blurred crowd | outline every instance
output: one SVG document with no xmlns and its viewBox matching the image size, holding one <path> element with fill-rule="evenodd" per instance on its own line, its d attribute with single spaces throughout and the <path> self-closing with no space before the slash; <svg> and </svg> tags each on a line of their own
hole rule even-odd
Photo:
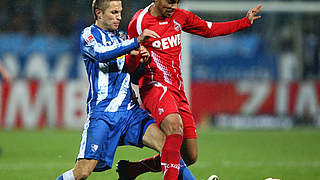
<svg viewBox="0 0 320 180">
<path fill-rule="evenodd" d="M 69 1 L 61 0 L 51 0 L 53 1 L 45 0 L 1 0 L 0 7 L 0 32 L 22 32 L 31 35 L 38 33 L 49 34 L 47 35 L 69 36 L 94 22 L 91 14 L 91 0 L 67 0 Z M 131 18 L 138 9 L 151 2 L 147 0 L 139 2 L 132 2 L 128 0 L 122 0 L 124 9 L 122 19 L 123 17 L 121 28 L 125 30 Z"/>
<path fill-rule="evenodd" d="M 83 28 L 93 23 L 93 19 L 91 13 L 91 0 L 5 0 L 1 0 L 0 7 L 0 35 L 12 32 L 22 34 L 28 37 L 35 35 L 57 36 L 61 38 L 65 38 L 73 40 L 76 48 L 78 49 L 78 44 L 80 32 Z M 263 14 L 263 18 L 254 28 L 254 32 L 250 30 L 246 33 L 257 33 L 261 39 L 267 43 L 268 52 L 276 54 L 283 54 L 284 69 L 288 69 L 289 65 L 299 70 L 288 70 L 297 74 L 290 77 L 292 79 L 320 79 L 320 18 L 319 13 L 309 14 L 282 14 L 270 13 L 268 14 Z M 150 0 L 133 1 L 127 0 L 122 0 L 123 6 L 123 14 L 122 18 L 121 29 L 126 30 L 129 22 L 131 18 L 137 10 L 144 7 L 152 1 Z M 234 19 L 233 15 L 224 15 L 220 13 L 215 14 L 212 18 L 208 15 L 197 12 L 200 17 L 206 17 L 206 19 L 216 21 L 222 20 L 222 21 Z"/>
<path fill-rule="evenodd" d="M 53 1 L 31 0 L 16 0 L 12 1 L 6 0 L 2 0 L 0 7 L 0 32 L 21 32 L 29 35 L 33 35 L 38 33 L 50 35 L 66 36 L 70 36 L 78 26 L 82 26 L 90 23 L 90 8 L 85 6 L 90 4 L 79 1 L 72 0 L 70 1 L 65 1 L 57 0 Z"/>
</svg>

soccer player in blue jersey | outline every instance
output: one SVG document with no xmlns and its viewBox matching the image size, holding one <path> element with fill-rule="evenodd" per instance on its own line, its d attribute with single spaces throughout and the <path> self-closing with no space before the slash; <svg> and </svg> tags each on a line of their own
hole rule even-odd
<svg viewBox="0 0 320 180">
<path fill-rule="evenodd" d="M 81 52 L 86 68 L 90 85 L 87 100 L 87 119 L 83 130 L 79 153 L 74 168 L 60 175 L 56 180 L 80 180 L 85 179 L 94 171 L 103 171 L 111 168 L 115 152 L 118 145 L 133 145 L 138 147 L 147 146 L 160 152 L 163 146 L 165 136 L 155 123 L 154 119 L 145 111 L 140 108 L 131 88 L 130 79 L 130 75 L 126 66 L 126 61 L 137 59 L 129 56 L 139 56 L 140 60 L 147 60 L 150 55 L 139 43 L 144 42 L 147 38 L 159 36 L 151 30 L 145 30 L 139 37 L 129 40 L 126 34 L 118 30 L 121 18 L 122 7 L 121 0 L 93 0 L 92 7 L 93 12 L 96 22 L 92 25 L 84 29 L 81 35 Z"/>
</svg>

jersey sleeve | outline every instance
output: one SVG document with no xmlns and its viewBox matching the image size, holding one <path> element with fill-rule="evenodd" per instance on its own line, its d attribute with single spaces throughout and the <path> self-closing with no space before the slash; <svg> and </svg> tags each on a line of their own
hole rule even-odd
<svg viewBox="0 0 320 180">
<path fill-rule="evenodd" d="M 138 17 L 142 10 L 141 10 L 137 12 L 133 17 L 130 22 L 128 26 L 128 34 L 130 39 L 133 38 L 135 38 L 139 36 L 138 32 L 137 31 L 137 23 Z"/>
<path fill-rule="evenodd" d="M 133 56 L 128 54 L 127 56 L 126 54 L 125 60 L 126 66 L 129 72 L 131 72 L 135 71 L 138 67 L 140 63 L 139 59 L 141 58 L 141 54 L 140 54 L 137 56 Z"/>
<path fill-rule="evenodd" d="M 127 55 L 126 58 L 126 65 L 129 71 L 130 72 L 134 72 L 138 67 L 140 63 L 139 60 L 141 58 L 141 54 L 137 55 L 139 56 L 135 56 Z M 137 24 L 137 20 L 138 16 L 141 11 L 138 11 L 133 17 L 130 22 L 128 26 L 128 32 L 129 38 L 137 38 L 139 36 L 137 30 L 136 26 Z"/>
<path fill-rule="evenodd" d="M 139 44 L 136 38 L 128 40 L 123 41 L 120 43 L 114 43 L 111 45 L 106 45 L 102 43 L 102 39 L 99 34 L 94 32 L 89 29 L 85 29 L 81 36 L 81 50 L 82 54 L 87 56 L 99 62 L 106 62 L 110 60 L 126 54 L 130 52 L 131 50 L 139 48 Z"/>
<path fill-rule="evenodd" d="M 239 31 L 251 26 L 251 23 L 247 17 L 240 19 L 232 21 L 224 22 L 210 22 L 203 20 L 191 12 L 184 10 L 183 11 L 186 16 L 186 22 L 183 27 L 183 31 L 194 34 L 209 38 L 211 37 L 227 35 L 237 31 Z"/>
</svg>

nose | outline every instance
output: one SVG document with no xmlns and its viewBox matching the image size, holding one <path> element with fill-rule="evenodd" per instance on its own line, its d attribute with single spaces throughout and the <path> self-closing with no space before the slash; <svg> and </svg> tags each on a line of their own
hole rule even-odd
<svg viewBox="0 0 320 180">
<path fill-rule="evenodd" d="M 118 13 L 116 17 L 117 19 L 117 20 L 121 21 L 122 17 L 121 18 L 121 13 Z"/>
</svg>

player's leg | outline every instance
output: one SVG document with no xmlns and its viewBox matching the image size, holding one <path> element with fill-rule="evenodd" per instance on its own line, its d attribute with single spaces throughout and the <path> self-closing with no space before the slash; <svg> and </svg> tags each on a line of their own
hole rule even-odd
<svg viewBox="0 0 320 180">
<path fill-rule="evenodd" d="M 58 177 L 57 178 L 56 180 L 75 180 L 74 173 L 73 174 L 73 169 L 70 170 L 65 172 Z"/>
<path fill-rule="evenodd" d="M 155 119 L 160 128 L 164 133 L 166 135 L 166 139 L 162 149 L 161 154 L 160 160 L 161 160 L 162 171 L 164 175 L 164 179 L 177 179 L 179 174 L 180 154 L 180 150 L 183 138 L 183 124 L 181 118 L 178 113 L 178 107 L 172 91 L 171 89 L 157 82 L 147 87 L 140 88 L 140 93 L 142 101 L 144 106 L 151 114 Z"/>
<path fill-rule="evenodd" d="M 170 153 L 172 153 L 173 155 L 168 159 L 172 160 L 173 156 L 174 155 L 176 156 L 180 155 L 180 151 L 179 154 L 174 154 L 173 153 L 177 153 L 176 151 L 174 152 L 169 148 L 179 148 L 179 146 L 178 145 L 169 147 L 168 148 L 170 152 L 166 154 L 164 152 L 166 144 L 167 143 L 168 143 L 167 139 L 172 135 L 180 135 L 182 141 L 183 131 L 183 123 L 181 118 L 179 114 L 173 113 L 174 114 L 170 114 L 161 122 L 160 126 L 162 131 L 167 135 L 165 143 L 161 153 L 162 157 Z M 195 179 L 190 170 L 189 170 L 181 157 L 178 158 L 180 159 L 175 159 L 179 162 L 178 175 L 179 173 L 178 179 L 181 180 L 195 180 Z M 167 159 L 163 158 L 161 158 L 161 164 L 165 163 Z M 173 142 L 168 142 L 171 143 L 176 142 L 176 139 L 174 139 Z M 195 145 L 194 147 L 197 147 L 196 143 Z M 196 141 L 191 141 L 194 142 L 198 142 Z M 198 154 L 196 153 L 195 153 L 196 156 Z M 197 149 L 195 149 L 196 151 L 197 152 Z M 181 143 L 180 146 L 181 148 Z M 190 144 L 193 145 L 195 144 Z M 173 165 L 168 165 L 171 166 Z"/>
<path fill-rule="evenodd" d="M 143 144 L 148 147 L 153 149 L 159 152 L 161 152 L 162 149 L 166 138 L 165 134 L 160 130 L 158 125 L 155 123 L 154 123 L 150 125 L 146 130 L 143 137 Z"/>
<path fill-rule="evenodd" d="M 160 155 L 159 157 L 159 154 L 155 156 L 138 162 L 120 161 L 117 166 L 117 171 L 119 174 L 120 180 L 127 180 L 134 179 L 139 175 L 143 173 L 152 171 L 153 172 L 161 172 Z M 166 139 L 164 133 L 160 130 L 158 125 L 154 123 L 149 125 L 146 122 L 145 125 L 146 126 L 148 125 L 147 129 L 144 130 L 143 141 L 144 145 L 154 149 L 158 151 L 159 152 L 162 148 Z M 183 161 L 181 159 L 180 171 L 185 175 L 181 175 L 181 178 L 186 176 L 188 173 L 189 180 L 194 179 L 191 172 L 189 171 Z"/>
<path fill-rule="evenodd" d="M 78 159 L 76 163 L 73 172 L 76 180 L 80 180 L 85 179 L 91 174 L 96 166 L 98 161 L 94 159 Z"/>
<path fill-rule="evenodd" d="M 119 161 L 117 165 L 117 171 L 119 175 L 119 179 L 122 180 L 127 180 L 134 179 L 141 174 L 152 171 L 153 172 L 161 172 L 160 156 L 158 153 L 158 155 L 147 159 L 142 161 L 135 162 L 131 162 L 123 160 Z M 142 139 L 144 145 L 155 150 L 159 152 L 161 151 L 165 140 L 165 136 L 163 132 L 161 131 L 156 123 L 151 123 L 146 129 Z"/>
<path fill-rule="evenodd" d="M 162 131 L 166 134 L 166 140 L 163 147 L 161 154 L 161 159 L 160 157 L 161 163 L 162 171 L 164 175 L 164 179 L 178 179 L 181 155 L 180 154 L 180 150 L 183 139 L 183 125 L 182 120 L 179 114 L 175 113 L 171 114 L 170 114 L 160 123 L 160 127 Z"/>
<path fill-rule="evenodd" d="M 103 142 L 105 138 L 105 135 L 109 128 L 106 122 L 100 119 L 88 119 L 85 124 L 83 132 L 80 146 L 80 150 L 77 159 L 77 161 L 73 169 L 66 172 L 59 176 L 56 180 L 82 180 L 87 178 L 97 167 L 98 160 L 100 161 L 102 153 L 103 146 Z M 106 164 L 104 159 L 99 167 L 98 166 L 99 170 L 105 170 L 109 168 Z M 111 148 L 113 148 L 111 144 Z"/>
<path fill-rule="evenodd" d="M 120 179 L 121 180 L 127 180 L 134 179 L 141 174 L 148 172 L 161 172 L 161 167 L 160 156 L 159 154 L 155 156 L 153 156 L 153 157 L 136 162 L 128 162 L 130 161 L 121 160 L 117 165 L 117 172 L 119 173 Z M 143 141 L 145 145 L 159 151 L 161 150 L 165 140 L 165 136 L 163 132 L 159 129 L 158 125 L 154 124 L 153 124 L 148 127 L 143 137 Z M 183 160 L 181 158 L 180 163 L 179 176 L 178 180 L 193 180 L 195 179 L 191 172 L 187 167 Z"/>
<path fill-rule="evenodd" d="M 179 176 L 178 180 L 195 180 L 195 178 L 191 172 L 188 168 L 186 164 L 185 163 L 181 157 L 180 162 Z"/>
<path fill-rule="evenodd" d="M 185 138 L 182 144 L 181 151 L 181 155 L 185 162 L 187 166 L 189 166 L 193 164 L 197 161 L 198 155 L 197 139 L 195 138 Z"/>
<path fill-rule="evenodd" d="M 131 118 L 131 125 L 128 131 L 123 139 L 125 141 L 122 143 L 127 144 L 135 145 L 141 147 L 142 144 L 135 142 L 142 142 L 144 146 L 151 148 L 159 152 L 161 151 L 165 140 L 165 136 L 163 132 L 159 128 L 154 119 L 150 116 L 148 112 L 143 110 L 140 108 L 135 108 L 132 110 L 134 114 Z M 117 163 L 117 171 L 119 175 L 119 180 L 126 180 L 135 179 L 139 175 L 146 172 L 150 172 L 149 166 L 149 162 L 144 163 L 136 162 L 131 162 L 122 160 Z M 160 158 L 158 164 L 158 160 L 153 162 L 157 164 L 150 164 L 151 167 L 155 165 L 159 167 L 161 172 Z M 137 139 L 137 135 L 134 135 L 138 132 L 140 135 L 139 140 Z M 140 129 L 140 131 L 136 130 Z"/>
<path fill-rule="evenodd" d="M 74 168 L 64 173 L 57 178 L 57 180 L 83 180 L 88 178 L 88 177 L 92 172 L 96 165 L 98 161 L 93 159 L 79 159 L 81 160 L 77 160 L 77 161 Z"/>
<path fill-rule="evenodd" d="M 159 158 L 163 164 L 163 171 L 165 175 L 164 178 L 176 179 L 178 178 L 180 159 L 180 150 L 183 138 L 183 124 L 181 118 L 178 113 L 178 108 L 175 100 L 170 91 L 167 87 L 163 86 L 159 83 L 157 83 L 150 86 L 140 89 L 142 93 L 140 93 L 144 106 L 152 115 L 156 120 L 158 125 L 160 123 L 161 130 L 165 133 L 166 137 L 161 154 L 161 159 L 158 155 L 153 158 L 150 158 L 142 162 L 152 161 L 150 164 L 157 164 L 152 162 L 158 161 Z M 151 167 L 149 171 L 155 170 L 157 167 L 151 169 Z"/>
<path fill-rule="evenodd" d="M 187 165 L 188 166 L 194 164 L 197 160 L 198 156 L 198 152 L 197 137 L 196 130 L 195 121 L 191 112 L 187 99 L 184 94 L 180 94 L 180 97 L 176 97 L 180 99 L 179 104 L 179 113 L 182 119 L 184 128 L 184 140 L 182 144 L 181 151 L 181 155 Z"/>
<path fill-rule="evenodd" d="M 181 135 L 181 138 L 182 141 L 182 133 L 183 129 L 182 120 L 179 114 L 170 114 L 162 121 L 160 125 L 162 130 L 166 133 L 164 134 L 169 134 L 166 138 L 168 139 L 171 136 L 170 133 L 173 135 Z M 178 160 L 177 158 L 179 164 L 177 165 L 178 167 L 178 179 L 181 180 L 195 180 L 194 176 L 193 175 L 190 170 L 189 170 L 181 157 L 180 156 Z M 166 161 L 168 159 L 163 158 L 161 158 L 161 164 L 166 163 Z M 166 141 L 161 154 L 162 157 L 167 154 L 164 154 L 163 156 L 164 149 L 165 151 L 165 146 L 167 142 L 167 140 Z M 168 147 L 170 148 L 179 148 L 179 146 L 177 145 L 175 146 Z M 174 157 L 172 156 L 168 158 L 170 160 Z M 174 152 L 169 152 L 172 153 L 176 153 L 176 151 Z M 176 154 L 173 155 L 177 156 L 178 155 Z M 169 143 L 173 143 L 175 140 L 174 141 Z M 180 143 L 180 147 L 181 149 L 181 145 Z M 173 165 L 169 165 L 169 167 L 171 166 Z M 180 151 L 179 154 L 177 154 L 180 155 Z M 170 155 L 171 154 L 167 153 L 168 154 Z M 178 121 L 179 119 L 179 123 Z"/>
</svg>

